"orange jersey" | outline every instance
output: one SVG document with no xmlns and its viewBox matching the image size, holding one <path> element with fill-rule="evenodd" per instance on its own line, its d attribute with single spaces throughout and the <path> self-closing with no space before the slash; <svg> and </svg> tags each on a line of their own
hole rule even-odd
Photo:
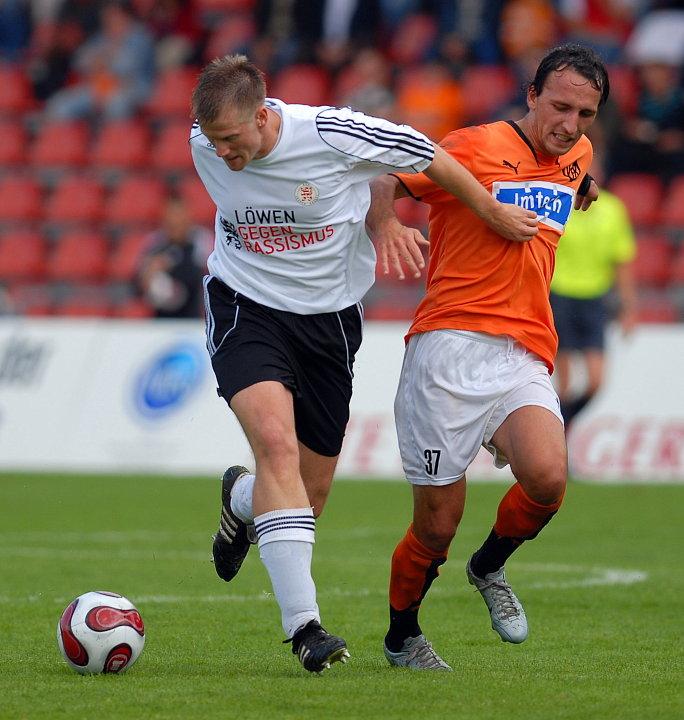
<svg viewBox="0 0 684 720">
<path fill-rule="evenodd" d="M 558 341 L 549 300 L 549 290 L 558 242 L 573 207 L 576 192 L 592 161 L 592 145 L 584 135 L 567 154 L 557 157 L 538 155 L 516 124 L 502 121 L 453 131 L 443 139 L 441 146 L 461 163 L 500 201 L 517 204 L 538 212 L 539 232 L 530 242 L 518 243 L 503 238 L 492 230 L 463 203 L 422 174 L 397 176 L 412 196 L 430 204 L 429 223 L 430 256 L 427 275 L 427 289 L 407 335 L 438 329 L 462 329 L 512 337 L 541 358 L 552 372 Z"/>
</svg>

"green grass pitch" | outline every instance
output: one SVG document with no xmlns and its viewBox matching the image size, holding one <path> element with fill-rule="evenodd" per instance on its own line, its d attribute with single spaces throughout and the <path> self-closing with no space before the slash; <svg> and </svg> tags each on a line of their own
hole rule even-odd
<svg viewBox="0 0 684 720">
<path fill-rule="evenodd" d="M 448 561 L 423 606 L 421 625 L 438 651 L 454 668 L 454 673 L 419 673 L 388 667 L 380 649 L 386 626 L 389 558 L 410 517 L 410 490 L 403 482 L 336 482 L 325 515 L 319 520 L 313 565 L 324 626 L 347 639 L 352 658 L 319 676 L 306 673 L 283 641 L 279 612 L 257 552 L 252 550 L 238 577 L 228 585 L 216 578 L 210 560 L 211 535 L 218 520 L 219 484 L 217 479 L 13 474 L 0 474 L 0 718 L 29 720 L 71 718 L 164 719 L 250 718 L 271 719 L 383 718 L 652 720 L 684 718 L 682 695 L 682 514 L 684 486 L 597 486 L 573 482 L 563 508 L 538 539 L 525 545 L 508 563 L 508 577 L 526 608 L 531 637 L 519 647 L 502 643 L 491 629 L 483 601 L 466 582 L 463 564 L 489 530 L 504 484 L 470 484 L 466 514 Z M 126 674 L 81 677 L 68 668 L 58 652 L 54 630 L 61 612 L 74 596 L 95 589 L 114 590 L 134 601 L 146 622 L 147 642 L 141 658 Z"/>
</svg>

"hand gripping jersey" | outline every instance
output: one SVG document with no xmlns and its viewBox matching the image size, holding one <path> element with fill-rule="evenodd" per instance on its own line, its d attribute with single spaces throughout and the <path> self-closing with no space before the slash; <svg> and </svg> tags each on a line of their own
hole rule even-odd
<svg viewBox="0 0 684 720">
<path fill-rule="evenodd" d="M 370 202 L 369 179 L 393 170 L 416 173 L 430 166 L 435 149 L 427 137 L 407 126 L 398 125 L 345 108 L 290 105 L 268 98 L 266 106 L 280 114 L 282 121 L 280 137 L 271 152 L 263 158 L 252 160 L 242 171 L 231 171 L 195 123 L 189 140 L 196 169 L 217 208 L 215 223 L 215 248 L 208 262 L 209 272 L 248 298 L 272 308 L 304 314 L 338 311 L 359 301 L 373 283 L 376 258 L 374 248 L 365 231 L 365 218 Z"/>
<path fill-rule="evenodd" d="M 441 143 L 442 147 L 464 165 L 501 202 L 514 203 L 535 211 L 539 221 L 539 233 L 528 243 L 517 243 L 504 239 L 493 231 L 466 206 L 423 175 L 398 177 L 411 195 L 430 204 L 429 223 L 430 254 L 426 295 L 418 307 L 408 335 L 436 329 L 462 329 L 512 337 L 541 358 L 552 372 L 558 342 L 549 301 L 549 290 L 559 238 L 572 211 L 576 191 L 592 160 L 592 145 L 584 135 L 567 154 L 559 157 L 538 155 L 515 123 L 498 122 L 451 132 Z"/>
</svg>

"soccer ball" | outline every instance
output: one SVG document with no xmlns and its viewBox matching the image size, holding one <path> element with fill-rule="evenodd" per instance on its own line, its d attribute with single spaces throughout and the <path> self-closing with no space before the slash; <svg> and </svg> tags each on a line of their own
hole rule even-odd
<svg viewBox="0 0 684 720">
<path fill-rule="evenodd" d="M 144 624 L 139 612 L 129 600 L 119 594 L 102 591 L 93 591 L 80 595 L 64 610 L 57 626 L 57 639 L 60 650 L 70 667 L 81 674 L 118 673 L 127 669 L 136 661 L 143 649 L 145 641 Z"/>
</svg>

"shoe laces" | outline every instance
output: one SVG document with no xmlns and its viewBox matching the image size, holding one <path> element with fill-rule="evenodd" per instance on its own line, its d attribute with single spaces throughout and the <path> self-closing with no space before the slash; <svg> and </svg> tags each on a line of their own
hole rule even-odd
<svg viewBox="0 0 684 720">
<path fill-rule="evenodd" d="M 510 620 L 519 616 L 520 612 L 519 605 L 509 584 L 504 580 L 494 580 L 481 587 L 481 590 L 492 590 L 493 598 L 496 605 L 497 611 L 505 620 Z"/>
<path fill-rule="evenodd" d="M 409 663 L 414 660 L 418 661 L 422 667 L 431 668 L 439 668 L 444 667 L 444 663 L 434 650 L 432 644 L 426 640 L 425 641 L 416 646 L 409 651 L 407 659 Z"/>
</svg>

